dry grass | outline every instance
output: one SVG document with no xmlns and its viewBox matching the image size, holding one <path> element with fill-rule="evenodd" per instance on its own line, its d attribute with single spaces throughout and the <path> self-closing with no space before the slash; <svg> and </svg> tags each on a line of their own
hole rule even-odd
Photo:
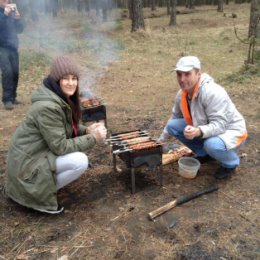
<svg viewBox="0 0 260 260">
<path fill-rule="evenodd" d="M 45 40 L 43 45 L 36 42 L 26 45 L 35 33 L 31 25 L 22 37 L 22 69 L 19 94 L 27 104 L 11 112 L 0 110 L 1 123 L 1 154 L 0 191 L 3 191 L 4 159 L 11 134 L 20 122 L 29 106 L 31 93 L 48 71 L 48 63 L 51 55 L 58 54 L 56 48 L 60 46 L 64 49 L 71 50 L 71 54 L 80 64 L 83 76 L 82 87 L 89 85 L 96 94 L 103 97 L 107 104 L 109 131 L 113 132 L 146 127 L 155 137 L 159 135 L 170 113 L 173 99 L 178 88 L 173 68 L 180 56 L 184 54 L 196 55 L 201 59 L 203 70 L 211 75 L 219 82 L 223 82 L 239 109 L 246 118 L 250 135 L 250 142 L 243 152 L 247 154 L 242 160 L 242 164 L 237 173 L 229 182 L 219 182 L 220 191 L 182 205 L 158 218 L 154 223 L 147 220 L 147 213 L 177 197 L 197 190 L 214 182 L 212 175 L 214 165 L 203 166 L 199 177 L 190 182 L 177 176 L 177 165 L 171 165 L 164 168 L 164 187 L 159 189 L 151 171 L 147 169 L 137 174 L 138 192 L 134 195 L 130 195 L 128 177 L 127 173 L 114 173 L 111 168 L 110 147 L 100 147 L 89 154 L 94 166 L 84 177 L 61 192 L 60 197 L 66 208 L 64 215 L 53 217 L 39 214 L 22 208 L 2 197 L 1 204 L 0 228 L 2 237 L 0 259 L 40 260 L 73 259 L 146 259 L 160 260 L 165 259 L 222 259 L 259 259 L 259 173 L 259 104 L 259 76 L 237 78 L 247 56 L 247 46 L 238 41 L 233 32 L 235 23 L 242 38 L 246 37 L 249 18 L 249 4 L 224 6 L 226 16 L 216 12 L 215 7 L 198 7 L 194 13 L 177 16 L 177 27 L 168 27 L 169 17 L 163 16 L 165 10 L 159 9 L 152 15 L 158 18 L 146 18 L 146 30 L 130 34 L 130 20 L 120 21 L 117 30 L 111 30 L 115 24 L 111 21 L 102 25 L 92 19 L 88 23 L 67 14 L 58 20 L 59 38 L 55 37 L 55 33 L 50 33 L 50 48 Z M 83 41 L 85 32 L 92 33 L 98 24 L 99 42 L 90 37 Z M 115 59 L 109 60 L 102 52 L 105 48 Z M 37 37 L 44 38 L 46 32 L 42 31 Z M 151 11 L 145 10 L 146 17 L 151 17 Z M 78 42 L 76 49 L 74 45 L 73 34 Z M 238 14 L 236 20 L 230 17 L 232 13 Z M 49 55 L 38 55 L 42 50 Z M 175 220 L 176 226 L 168 228 Z M 99 32 L 107 37 L 100 38 Z M 28 57 L 29 50 L 34 53 Z M 39 24 L 40 28 L 44 29 L 43 25 Z"/>
</svg>

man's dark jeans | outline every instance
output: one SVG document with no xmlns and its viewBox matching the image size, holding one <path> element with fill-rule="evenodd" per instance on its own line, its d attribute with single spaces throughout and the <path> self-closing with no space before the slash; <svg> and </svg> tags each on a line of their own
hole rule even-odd
<svg viewBox="0 0 260 260">
<path fill-rule="evenodd" d="M 8 102 L 12 102 L 16 99 L 19 74 L 19 57 L 18 52 L 17 50 L 0 47 L 0 67 L 2 74 L 2 86 L 3 90 L 2 97 L 2 102 L 4 103 Z"/>
</svg>

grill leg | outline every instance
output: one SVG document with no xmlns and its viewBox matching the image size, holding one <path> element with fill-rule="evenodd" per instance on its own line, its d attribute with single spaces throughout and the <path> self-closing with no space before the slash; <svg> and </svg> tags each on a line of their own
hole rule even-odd
<svg viewBox="0 0 260 260">
<path fill-rule="evenodd" d="M 116 156 L 117 155 L 113 154 L 113 164 L 114 170 L 116 173 Z"/>
<path fill-rule="evenodd" d="M 163 184 L 163 170 L 162 163 L 159 167 L 159 176 L 160 186 L 164 185 Z"/>
<path fill-rule="evenodd" d="M 133 195 L 135 192 L 135 170 L 132 166 L 131 169 L 131 179 L 132 193 Z"/>
</svg>

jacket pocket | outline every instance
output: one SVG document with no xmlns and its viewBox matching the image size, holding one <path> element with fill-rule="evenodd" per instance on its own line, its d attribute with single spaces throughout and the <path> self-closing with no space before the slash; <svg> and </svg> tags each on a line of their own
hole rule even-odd
<svg viewBox="0 0 260 260">
<path fill-rule="evenodd" d="M 23 181 L 34 184 L 36 182 L 38 174 L 39 174 L 39 168 L 36 168 L 31 171 L 29 170 L 25 172 L 24 172 L 21 174 L 22 176 Z"/>
<path fill-rule="evenodd" d="M 47 166 L 47 156 L 42 156 L 28 163 L 24 169 L 19 175 L 20 179 L 28 183 L 32 183 L 32 184 L 36 183 L 37 179 L 39 179 L 42 172 Z"/>
</svg>

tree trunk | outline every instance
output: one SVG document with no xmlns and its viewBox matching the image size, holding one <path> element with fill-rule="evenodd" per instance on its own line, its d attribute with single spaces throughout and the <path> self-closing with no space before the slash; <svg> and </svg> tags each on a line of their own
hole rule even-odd
<svg viewBox="0 0 260 260">
<path fill-rule="evenodd" d="M 219 12 L 223 12 L 223 0 L 218 0 L 218 4 L 217 11 Z"/>
<path fill-rule="evenodd" d="M 100 10 L 100 5 L 99 0 L 96 0 L 95 4 L 96 14 L 97 18 L 99 15 L 100 11 L 99 8 Z"/>
<path fill-rule="evenodd" d="M 85 11 L 88 15 L 90 12 L 90 5 L 89 0 L 84 0 L 85 10 Z"/>
<path fill-rule="evenodd" d="M 254 36 L 258 38 L 260 38 L 260 4 L 260 0 L 252 0 L 251 4 L 250 19 L 249 26 L 248 37 Z"/>
<path fill-rule="evenodd" d="M 154 11 L 156 10 L 155 0 L 151 0 L 151 10 Z"/>
<path fill-rule="evenodd" d="M 106 22 L 107 20 L 108 5 L 108 0 L 102 0 L 102 4 L 101 2 L 102 6 L 102 12 L 103 22 Z"/>
<path fill-rule="evenodd" d="M 52 13 L 53 17 L 57 17 L 58 13 L 58 0 L 53 0 L 51 1 L 51 5 Z"/>
<path fill-rule="evenodd" d="M 176 14 L 177 0 L 170 0 L 171 15 L 170 18 L 169 26 L 175 26 L 176 24 Z"/>
<path fill-rule="evenodd" d="M 256 41 L 257 43 L 256 38 L 260 39 L 260 0 L 252 0 L 251 5 L 250 15 L 249 28 L 248 36 L 249 38 L 249 47 L 248 51 L 247 64 L 254 64 L 255 58 L 255 53 Z"/>
<path fill-rule="evenodd" d="M 130 0 L 129 3 L 130 4 L 129 6 L 131 11 L 132 27 L 131 31 L 133 32 L 138 30 L 139 29 L 145 29 L 144 19 L 143 15 L 143 11 L 142 0 Z"/>
<path fill-rule="evenodd" d="M 37 22 L 38 20 L 37 6 L 37 2 L 36 2 L 32 0 L 30 0 L 29 3 L 30 8 L 29 9 L 30 15 L 33 22 Z"/>
<path fill-rule="evenodd" d="M 167 4 L 167 15 L 170 15 L 170 0 L 165 0 L 167 1 L 166 6 Z"/>
</svg>

